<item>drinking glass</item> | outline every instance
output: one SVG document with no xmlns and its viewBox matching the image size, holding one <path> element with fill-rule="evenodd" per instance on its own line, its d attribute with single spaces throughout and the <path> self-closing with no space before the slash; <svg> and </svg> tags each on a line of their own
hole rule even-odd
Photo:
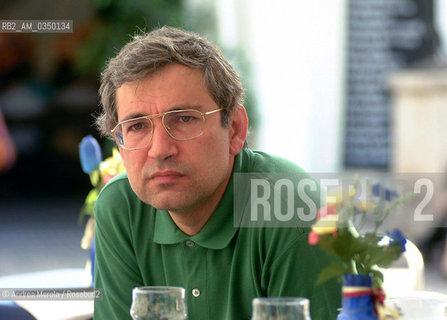
<svg viewBox="0 0 447 320">
<path fill-rule="evenodd" d="M 132 319 L 137 320 L 185 320 L 187 317 L 187 309 L 185 301 L 185 289 L 180 287 L 158 286 L 149 286 L 145 287 L 137 287 L 132 290 L 132 305 L 130 311 Z"/>
<path fill-rule="evenodd" d="M 278 297 L 276 298 L 255 298 L 252 302 L 253 309 L 252 316 L 252 320 L 311 320 L 309 312 L 309 300 L 305 298 L 293 297 L 288 298 L 286 297 Z"/>
</svg>

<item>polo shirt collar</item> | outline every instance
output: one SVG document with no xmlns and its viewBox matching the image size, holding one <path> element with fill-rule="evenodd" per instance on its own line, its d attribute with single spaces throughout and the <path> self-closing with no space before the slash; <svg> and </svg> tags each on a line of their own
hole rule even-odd
<svg viewBox="0 0 447 320">
<path fill-rule="evenodd" d="M 233 238 L 239 227 L 234 226 L 233 217 L 233 178 L 232 176 L 222 198 L 216 209 L 208 221 L 199 233 L 193 236 L 189 236 L 179 229 L 166 210 L 157 210 L 155 219 L 154 242 L 160 244 L 176 244 L 190 240 L 203 247 L 210 249 L 218 250 L 227 247 L 230 242 Z M 245 152 L 243 149 L 235 158 L 233 172 L 241 172 Z"/>
</svg>

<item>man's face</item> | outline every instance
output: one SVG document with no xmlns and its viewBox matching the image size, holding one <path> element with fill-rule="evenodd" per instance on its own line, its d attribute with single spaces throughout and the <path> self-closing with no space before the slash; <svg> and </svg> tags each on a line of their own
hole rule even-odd
<svg viewBox="0 0 447 320">
<path fill-rule="evenodd" d="M 184 141 L 176 141 L 167 133 L 163 126 L 160 118 L 153 119 L 154 129 L 152 139 L 148 147 L 138 150 L 120 150 L 123 157 L 129 180 L 133 190 L 141 200 L 159 209 L 166 209 L 172 212 L 191 212 L 198 209 L 215 206 L 220 199 L 225 189 L 232 170 L 235 152 L 230 148 L 232 132 L 231 124 L 227 129 L 221 126 L 221 112 L 206 116 L 205 132 L 195 139 Z M 139 81 L 124 83 L 117 91 L 116 97 L 119 121 L 140 116 L 160 113 L 172 110 L 191 108 L 204 112 L 214 110 L 219 108 L 204 85 L 202 71 L 177 64 L 171 64 L 148 76 Z"/>
</svg>

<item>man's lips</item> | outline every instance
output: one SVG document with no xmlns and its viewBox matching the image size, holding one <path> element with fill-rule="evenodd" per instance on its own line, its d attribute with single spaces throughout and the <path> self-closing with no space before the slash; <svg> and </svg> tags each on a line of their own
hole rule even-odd
<svg viewBox="0 0 447 320">
<path fill-rule="evenodd" d="M 170 170 L 166 170 L 168 171 L 162 171 L 154 172 L 154 173 L 150 175 L 149 179 L 158 183 L 166 184 L 167 183 L 171 183 L 180 178 L 184 175 L 179 172 Z"/>
</svg>

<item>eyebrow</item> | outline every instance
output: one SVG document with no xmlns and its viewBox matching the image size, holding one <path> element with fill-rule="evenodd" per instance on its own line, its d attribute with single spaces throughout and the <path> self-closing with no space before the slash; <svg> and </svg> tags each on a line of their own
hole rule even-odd
<svg viewBox="0 0 447 320">
<path fill-rule="evenodd" d="M 162 113 L 171 111 L 189 109 L 193 109 L 202 112 L 203 106 L 201 105 L 180 104 L 179 104 L 169 108 L 169 109 L 163 112 Z M 127 115 L 122 119 L 118 122 L 121 122 L 137 118 L 148 116 L 150 114 L 146 114 L 139 112 L 135 112 Z"/>
<path fill-rule="evenodd" d="M 129 114 L 121 120 L 118 122 L 121 122 L 133 119 L 142 117 L 147 116 L 147 114 L 139 113 L 133 113 Z"/>
</svg>

